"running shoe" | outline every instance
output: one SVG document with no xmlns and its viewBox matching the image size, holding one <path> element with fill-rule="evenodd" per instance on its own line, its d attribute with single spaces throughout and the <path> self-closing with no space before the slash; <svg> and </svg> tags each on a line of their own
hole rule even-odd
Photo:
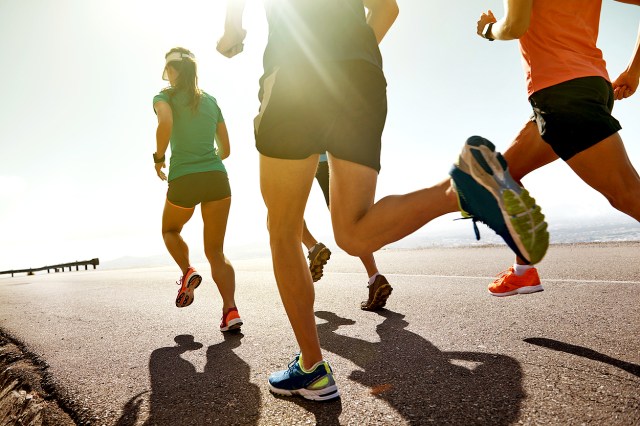
<svg viewBox="0 0 640 426">
<path fill-rule="evenodd" d="M 378 275 L 372 284 L 368 285 L 369 294 L 366 301 L 361 302 L 361 310 L 372 311 L 378 310 L 384 307 L 388 298 L 393 290 L 391 286 L 383 275 Z"/>
<path fill-rule="evenodd" d="M 491 295 L 500 297 L 521 294 L 526 294 L 539 292 L 544 290 L 541 284 L 539 276 L 536 268 L 528 269 L 523 275 L 519 276 L 516 275 L 513 267 L 511 267 L 507 270 L 502 272 L 499 276 L 493 283 L 489 285 L 488 289 Z"/>
<path fill-rule="evenodd" d="M 181 286 L 176 299 L 176 306 L 180 308 L 189 306 L 193 302 L 194 298 L 194 290 L 200 285 L 202 278 L 196 271 L 193 267 L 189 267 L 186 273 L 175 283 Z"/>
<path fill-rule="evenodd" d="M 220 326 L 220 331 L 224 332 L 236 330 L 239 330 L 243 323 L 242 319 L 240 318 L 239 313 L 237 307 L 233 307 L 228 310 L 226 314 L 223 312 L 222 318 Z"/>
<path fill-rule="evenodd" d="M 478 136 L 472 136 L 467 140 L 457 163 L 453 167 L 450 173 L 457 193 L 460 207 L 463 217 L 472 218 L 477 240 L 480 236 L 475 221 L 481 221 L 495 231 L 519 257 L 533 264 L 538 263 L 545 255 L 549 242 L 549 235 L 546 222 L 540 208 L 529 194 L 527 190 L 518 185 L 509 173 L 507 163 L 500 153 L 495 152 L 495 147 L 490 141 Z"/>
<path fill-rule="evenodd" d="M 316 282 L 322 278 L 324 265 L 326 264 L 329 259 L 331 255 L 331 251 L 322 243 L 318 242 L 309 252 L 308 256 L 309 262 L 309 268 L 312 276 L 313 282 Z"/>
<path fill-rule="evenodd" d="M 321 401 L 326 401 L 340 397 L 339 392 L 333 376 L 333 372 L 327 361 L 320 361 L 313 366 L 310 372 L 305 372 L 300 365 L 300 354 L 297 354 L 294 359 L 289 364 L 287 370 L 279 371 L 271 374 L 269 378 L 269 390 L 275 394 L 287 396 L 299 395 L 308 400 Z"/>
</svg>

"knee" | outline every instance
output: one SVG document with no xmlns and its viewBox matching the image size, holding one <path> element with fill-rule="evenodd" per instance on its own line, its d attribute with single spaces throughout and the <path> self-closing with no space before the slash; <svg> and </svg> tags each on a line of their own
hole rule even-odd
<svg viewBox="0 0 640 426">
<path fill-rule="evenodd" d="M 221 248 L 217 248 L 205 247 L 205 255 L 210 264 L 217 264 L 221 262 L 224 262 L 225 257 L 223 252 Z"/>
<path fill-rule="evenodd" d="M 337 245 L 348 254 L 352 256 L 359 257 L 366 255 L 371 253 L 361 240 L 348 233 L 341 232 L 339 233 L 335 233 L 335 240 Z"/>
<path fill-rule="evenodd" d="M 635 192 L 624 189 L 622 190 L 607 194 L 603 194 L 614 208 L 620 211 L 635 217 L 640 211 L 640 191 Z"/>
</svg>

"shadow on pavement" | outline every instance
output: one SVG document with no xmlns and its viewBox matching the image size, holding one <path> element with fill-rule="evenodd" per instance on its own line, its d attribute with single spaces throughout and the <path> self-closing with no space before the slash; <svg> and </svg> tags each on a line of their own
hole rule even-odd
<svg viewBox="0 0 640 426">
<path fill-rule="evenodd" d="M 315 416 L 315 426 L 336 426 L 340 425 L 339 417 L 342 412 L 342 406 L 341 399 L 335 399 L 330 401 L 322 402 L 306 400 L 301 397 L 290 397 L 271 394 L 274 398 L 287 402 L 294 403 Z"/>
<path fill-rule="evenodd" d="M 191 363 L 181 358 L 182 353 L 201 349 L 203 345 L 195 341 L 192 335 L 178 335 L 174 339 L 178 346 L 160 348 L 153 351 L 150 357 L 149 365 L 151 389 L 148 399 L 149 413 L 144 425 L 200 425 L 209 424 L 248 425 L 257 424 L 260 415 L 261 397 L 260 389 L 254 384 L 250 383 L 250 366 L 232 351 L 241 344 L 242 333 L 224 333 L 225 341 L 207 348 L 207 361 L 203 372 L 199 374 Z M 123 413 L 116 426 L 135 425 L 140 423 L 143 402 L 143 393 L 135 396 L 123 406 Z"/>
<path fill-rule="evenodd" d="M 412 424 L 444 424 L 461 425 L 481 424 L 504 425 L 512 424 L 518 419 L 521 401 L 526 397 L 522 385 L 522 369 L 515 359 L 502 355 L 473 352 L 443 352 L 422 337 L 405 329 L 408 324 L 404 319 L 404 315 L 387 310 L 377 312 L 386 319 L 376 328 L 381 341 L 375 343 L 334 333 L 339 327 L 355 324 L 353 320 L 342 318 L 331 312 L 322 311 L 316 312 L 316 316 L 328 322 L 317 326 L 322 348 L 354 362 L 361 370 L 352 372 L 351 379 L 371 389 L 371 394 L 385 401 Z"/>
<path fill-rule="evenodd" d="M 633 375 L 640 377 L 640 366 L 635 364 L 614 358 L 591 349 L 562 342 L 556 340 L 544 338 L 527 338 L 523 340 L 528 343 L 543 347 L 557 351 L 575 355 L 590 359 L 596 361 L 608 364 L 628 372 Z"/>
</svg>

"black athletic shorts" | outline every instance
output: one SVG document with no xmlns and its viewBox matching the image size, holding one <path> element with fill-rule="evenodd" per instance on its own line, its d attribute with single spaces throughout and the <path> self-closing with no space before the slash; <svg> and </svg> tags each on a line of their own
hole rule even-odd
<svg viewBox="0 0 640 426">
<path fill-rule="evenodd" d="M 379 172 L 380 164 L 381 137 L 387 113 L 386 80 L 380 68 L 365 61 L 345 61 L 341 62 L 282 66 L 260 80 L 260 111 L 255 120 L 256 147 L 260 153 L 268 157 L 284 159 L 304 159 L 313 154 L 321 154 L 328 151 L 337 158 L 368 166 Z"/>
<path fill-rule="evenodd" d="M 231 192 L 227 173 L 220 171 L 210 171 L 185 175 L 169 181 L 167 195 L 167 199 L 170 203 L 182 208 L 192 208 L 201 203 L 211 201 L 216 201 L 227 198 L 231 196 Z"/>
<path fill-rule="evenodd" d="M 532 121 L 536 122 L 543 140 L 550 145 L 556 154 L 565 161 L 596 144 L 619 131 L 621 127 L 619 123 L 611 114 L 614 102 L 612 85 L 602 77 L 585 77 L 575 79 L 546 88 L 532 94 L 529 99 L 533 109 Z"/>
<path fill-rule="evenodd" d="M 327 206 L 329 207 L 330 203 L 329 182 L 329 170 L 328 161 L 319 161 L 315 177 L 321 188 L 323 192 Z"/>
</svg>

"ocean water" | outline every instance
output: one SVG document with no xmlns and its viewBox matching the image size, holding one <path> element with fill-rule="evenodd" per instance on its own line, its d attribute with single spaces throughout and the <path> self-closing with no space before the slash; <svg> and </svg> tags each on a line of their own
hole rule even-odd
<svg viewBox="0 0 640 426">
<path fill-rule="evenodd" d="M 610 242 L 640 241 L 640 223 L 631 219 L 624 218 L 616 220 L 579 220 L 575 222 L 561 221 L 550 221 L 549 226 L 550 240 L 551 244 Z M 502 239 L 494 233 L 491 229 L 480 223 L 477 224 L 482 238 L 476 241 L 471 220 L 461 220 L 459 225 L 443 230 L 429 231 L 428 226 L 419 231 L 415 234 L 389 246 L 389 248 L 451 247 L 482 245 L 504 244 Z"/>
</svg>

